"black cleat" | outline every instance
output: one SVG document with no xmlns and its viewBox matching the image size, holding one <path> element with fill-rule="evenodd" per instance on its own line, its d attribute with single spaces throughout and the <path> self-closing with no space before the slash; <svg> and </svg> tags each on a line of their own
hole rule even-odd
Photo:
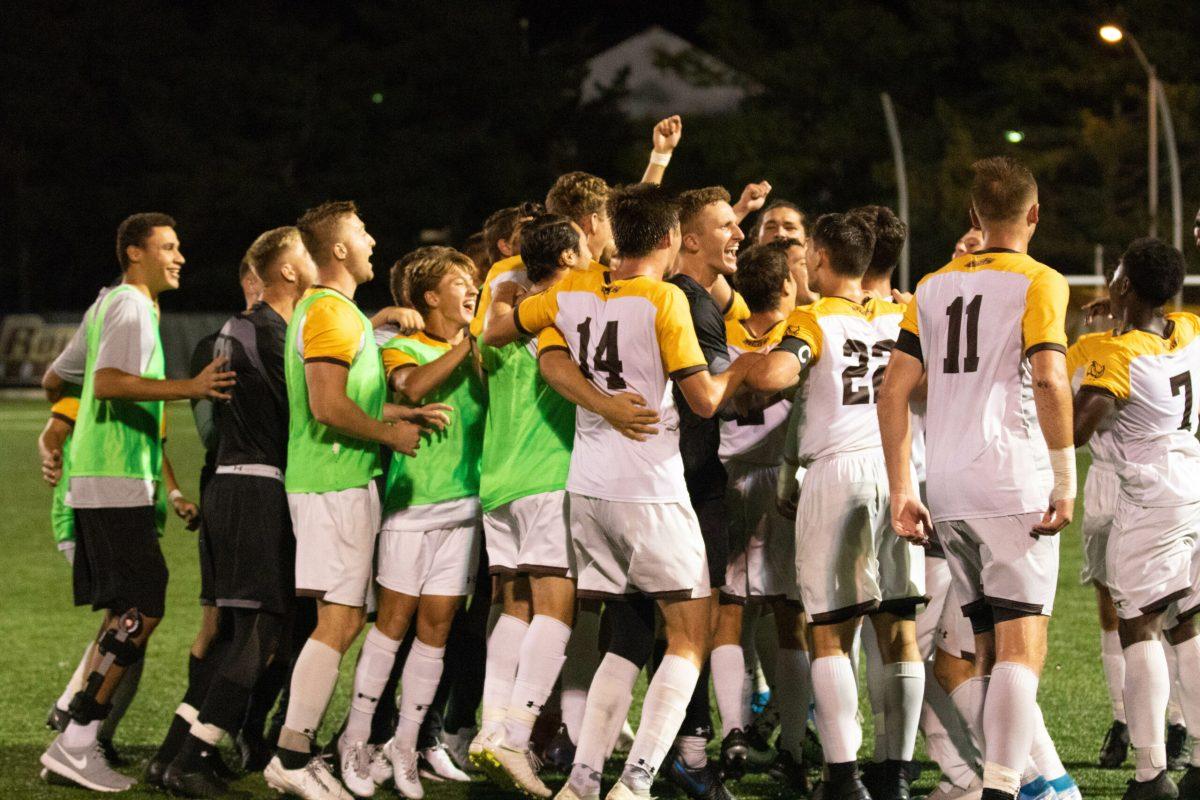
<svg viewBox="0 0 1200 800">
<path fill-rule="evenodd" d="M 862 771 L 861 780 L 873 800 L 910 800 L 910 783 L 909 762 L 894 760 L 880 762 L 873 762 L 866 765 Z"/>
<path fill-rule="evenodd" d="M 665 775 L 669 782 L 694 800 L 736 800 L 725 786 L 717 770 L 710 761 L 699 769 L 692 769 L 687 766 L 677 752 L 673 751 L 668 754 Z"/>
<path fill-rule="evenodd" d="M 560 725 L 557 731 L 547 744 L 544 755 L 544 763 L 565 774 L 569 774 L 573 766 L 577 746 L 571 742 L 568 731 L 565 725 Z"/>
<path fill-rule="evenodd" d="M 855 774 L 853 778 L 834 781 L 826 779 L 817 784 L 813 791 L 811 800 L 873 800 L 867 789 L 859 776 Z"/>
<path fill-rule="evenodd" d="M 152 787 L 158 789 L 165 789 L 164 780 L 164 776 L 169 764 L 166 762 L 152 758 L 147 765 L 144 776 L 145 782 Z"/>
<path fill-rule="evenodd" d="M 802 797 L 808 795 L 809 791 L 806 766 L 799 762 L 787 750 L 780 750 L 767 769 L 767 773 L 779 786 L 781 794 L 786 797 Z"/>
<path fill-rule="evenodd" d="M 125 767 L 130 765 L 130 761 L 122 756 L 115 746 L 112 740 L 100 738 L 98 740 L 105 758 L 109 765 L 115 768 Z"/>
<path fill-rule="evenodd" d="M 45 724 L 48 729 L 61 733 L 65 731 L 71 719 L 69 711 L 58 708 L 56 704 L 52 704 Z"/>
<path fill-rule="evenodd" d="M 725 778 L 733 780 L 739 779 L 745 774 L 750 749 L 746 734 L 740 729 L 733 729 L 723 740 L 721 748 L 721 769 Z"/>
<path fill-rule="evenodd" d="M 1187 750 L 1188 731 L 1184 725 L 1173 724 L 1167 726 L 1166 735 L 1167 770 L 1179 770 L 1184 768 L 1188 765 L 1189 757 Z"/>
<path fill-rule="evenodd" d="M 1180 795 L 1176 786 L 1165 769 L 1150 781 L 1141 782 L 1136 780 L 1129 780 L 1125 791 L 1122 800 L 1174 800 Z"/>
<path fill-rule="evenodd" d="M 1114 769 L 1121 767 L 1126 761 L 1130 744 L 1129 732 L 1126 723 L 1114 720 L 1105 736 L 1099 755 L 1098 763 L 1101 768 Z"/>
<path fill-rule="evenodd" d="M 769 737 L 765 738 L 759 730 L 752 725 L 745 733 L 748 750 L 747 763 L 750 770 L 759 771 L 770 766 L 775 758 L 775 753 L 769 742 Z"/>
<path fill-rule="evenodd" d="M 186 772 L 178 768 L 174 762 L 165 771 L 163 778 L 163 787 L 173 794 L 190 798 L 213 798 L 223 796 L 228 790 L 228 785 L 222 780 L 210 769 Z"/>
<path fill-rule="evenodd" d="M 273 750 L 261 736 L 247 735 L 243 732 L 239 732 L 235 742 L 242 770 L 246 772 L 259 772 L 263 771 L 273 755 Z"/>
<path fill-rule="evenodd" d="M 228 766 L 224 761 L 219 750 L 215 747 L 208 747 L 202 752 L 201 756 L 208 769 L 219 779 L 224 782 L 231 782 L 236 780 L 241 776 Z"/>
<path fill-rule="evenodd" d="M 1180 800 L 1200 800 L 1200 766 L 1189 766 L 1183 777 L 1178 784 L 1178 795 Z"/>
</svg>

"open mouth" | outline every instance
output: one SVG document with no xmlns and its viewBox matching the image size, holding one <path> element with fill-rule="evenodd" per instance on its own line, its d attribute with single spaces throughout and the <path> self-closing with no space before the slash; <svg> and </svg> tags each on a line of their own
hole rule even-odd
<svg viewBox="0 0 1200 800">
<path fill-rule="evenodd" d="M 724 255 L 726 259 L 736 261 L 739 250 L 739 243 L 735 243 L 724 249 Z"/>
</svg>

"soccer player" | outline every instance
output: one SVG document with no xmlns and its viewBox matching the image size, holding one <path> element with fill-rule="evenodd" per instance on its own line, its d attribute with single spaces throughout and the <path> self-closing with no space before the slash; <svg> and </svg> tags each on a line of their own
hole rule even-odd
<svg viewBox="0 0 1200 800">
<path fill-rule="evenodd" d="M 544 292 L 523 299 L 511 315 L 491 316 L 483 341 L 497 347 L 555 324 L 592 388 L 609 392 L 634 391 L 644 398 L 656 398 L 663 427 L 643 442 L 627 438 L 586 407 L 578 410 L 568 486 L 580 595 L 604 598 L 613 624 L 610 648 L 593 681 L 571 780 L 559 793 L 564 798 L 598 797 L 602 761 L 628 706 L 637 673 L 653 648 L 653 617 L 640 616 L 629 595 L 640 592 L 657 599 L 666 627 L 667 651 L 647 690 L 641 722 L 620 780 L 609 793 L 609 798 L 647 797 L 656 772 L 684 716 L 708 650 L 710 605 L 704 544 L 695 513 L 690 507 L 678 442 L 677 413 L 668 384 L 674 378 L 688 404 L 701 415 L 711 416 L 737 388 L 755 356 L 745 356 L 720 375 L 711 375 L 698 345 L 682 291 L 661 280 L 680 248 L 679 205 L 670 194 L 655 186 L 639 185 L 614 191 L 608 204 L 620 265 L 612 271 L 573 271 Z"/>
<path fill-rule="evenodd" d="M 343 780 L 357 796 L 371 796 L 375 789 L 367 746 L 373 713 L 404 636 L 415 618 L 416 637 L 403 667 L 398 728 L 382 752 L 392 762 L 395 787 L 406 797 L 417 800 L 424 794 L 418 771 L 417 735 L 441 678 L 445 648 L 454 614 L 474 582 L 479 548 L 479 475 L 486 402 L 472 337 L 467 333 L 477 297 L 471 260 L 451 247 L 421 247 L 401 259 L 392 270 L 391 285 L 396 304 L 409 305 L 421 313 L 426 326 L 419 334 L 394 338 L 381 351 L 389 387 L 407 404 L 436 403 L 423 409 L 447 416 L 448 423 L 427 438 L 414 458 L 394 458 L 390 464 L 383 503 L 384 515 L 377 556 L 378 615 L 366 638 L 356 670 L 352 707 L 338 745 Z"/>
<path fill-rule="evenodd" d="M 85 684 L 70 702 L 71 721 L 40 758 L 47 770 L 95 791 L 123 791 L 135 782 L 111 769 L 97 740 L 101 723 L 110 713 L 110 703 L 125 671 L 143 658 L 145 645 L 164 613 L 167 569 L 158 541 L 155 507 L 155 486 L 163 466 L 161 422 L 164 400 L 211 396 L 223 398 L 234 377 L 217 358 L 195 379 L 165 381 L 163 353 L 158 327 L 157 296 L 178 286 L 183 260 L 173 220 L 165 214 L 147 213 L 130 216 L 118 226 L 116 251 L 123 274 L 121 284 L 100 296 L 86 314 L 86 359 L 77 421 L 72 435 L 67 503 L 75 511 L 76 557 L 74 563 L 75 603 L 106 610 L 106 619 L 92 656 Z"/>
<path fill-rule="evenodd" d="M 957 258 L 963 255 L 977 252 L 983 248 L 983 234 L 981 230 L 972 223 L 972 226 L 956 243 L 953 254 L 953 258 Z"/>
<path fill-rule="evenodd" d="M 226 358 L 239 379 L 229 401 L 215 409 L 216 447 L 214 473 L 203 495 L 213 607 L 226 612 L 228 647 L 214 656 L 213 676 L 198 701 L 189 729 L 164 774 L 162 783 L 172 792 L 191 797 L 215 797 L 227 789 L 226 781 L 204 754 L 214 751 L 223 737 L 239 728 L 253 688 L 280 645 L 294 598 L 294 540 L 283 480 L 287 448 L 288 408 L 283 351 L 287 324 L 300 297 L 316 281 L 316 267 L 302 242 L 298 228 L 288 226 L 268 231 L 258 237 L 247 252 L 246 263 L 259 282 L 259 297 L 251 308 L 231 318 L 220 330 L 212 351 Z"/>
<path fill-rule="evenodd" d="M 1188 729 L 1200 729 L 1200 641 L 1193 616 L 1200 611 L 1200 446 L 1196 440 L 1199 408 L 1193 400 L 1200 378 L 1200 318 L 1188 313 L 1165 314 L 1163 307 L 1181 288 L 1185 267 L 1182 253 L 1162 242 L 1147 238 L 1134 241 L 1124 253 L 1109 287 L 1110 306 L 1118 325 L 1111 335 L 1093 340 L 1076 404 L 1075 443 L 1082 447 L 1109 419 L 1118 457 L 1116 467 L 1120 485 L 1106 556 L 1106 578 L 1119 618 L 1119 633 L 1126 663 L 1124 693 L 1129 733 L 1135 756 L 1135 776 L 1124 793 L 1126 800 L 1200 797 L 1200 746 L 1193 747 L 1187 772 L 1177 788 L 1169 776 L 1162 723 L 1170 691 L 1170 678 L 1161 638 L 1174 650 L 1179 664 L 1183 713 Z"/>
<path fill-rule="evenodd" d="M 1071 521 L 1076 490 L 1064 321 L 1069 289 L 1061 275 L 1025 254 L 1040 216 L 1036 182 L 1028 169 L 1009 157 L 977 160 L 972 188 L 972 222 L 983 231 L 984 249 L 954 261 L 923 279 L 906 311 L 902 330 L 881 388 L 878 410 L 888 468 L 893 527 L 909 541 L 925 542 L 934 523 L 952 572 L 954 593 L 974 625 L 977 674 L 991 679 L 973 683 L 980 697 L 967 704 L 967 726 L 984 734 L 983 799 L 996 800 L 1016 797 L 1041 717 L 1036 698 L 1058 570 L 1058 532 Z M 933 523 L 919 496 L 910 469 L 910 398 L 924 374 L 928 376 L 926 431 L 928 491 Z M 1030 432 L 1035 418 L 1043 435 Z"/>
<path fill-rule="evenodd" d="M 802 247 L 807 243 L 806 217 L 797 205 L 789 200 L 777 199 L 766 205 L 759 217 L 752 237 L 756 244 L 766 244 L 780 238 L 792 239 L 798 241 Z"/>
<path fill-rule="evenodd" d="M 808 263 L 809 284 L 823 299 L 792 312 L 783 340 L 746 379 L 750 388 L 766 392 L 786 390 L 807 372 L 795 403 L 804 405 L 804 423 L 797 426 L 796 457 L 806 469 L 796 517 L 796 578 L 813 642 L 812 680 L 817 719 L 826 765 L 826 797 L 906 800 L 908 792 L 905 764 L 912 759 L 925 676 L 915 638 L 915 607 L 924 600 L 923 567 L 921 550 L 899 539 L 890 527 L 885 502 L 887 479 L 873 407 L 877 383 L 891 354 L 904 307 L 864 294 L 862 282 L 875 248 L 874 226 L 854 213 L 824 215 L 813 225 Z M 857 752 L 862 738 L 857 716 L 857 685 L 850 653 L 862 616 L 870 617 L 886 671 L 887 761 L 875 795 L 868 795 L 858 773 Z"/>
<path fill-rule="evenodd" d="M 289 411 L 289 429 L 285 485 L 296 543 L 295 592 L 318 598 L 317 625 L 298 656 L 293 669 L 287 714 L 276 753 L 263 773 L 269 786 L 311 800 L 349 797 L 323 761 L 311 753 L 312 741 L 335 687 L 341 658 L 361 631 L 380 514 L 378 494 L 373 481 L 380 472 L 378 444 L 409 455 L 418 447 L 419 427 L 406 421 L 399 407 L 385 405 L 386 387 L 382 364 L 369 321 L 352 300 L 358 286 L 374 277 L 370 259 L 375 244 L 352 202 L 328 202 L 306 212 L 296 224 L 304 244 L 317 266 L 318 282 L 298 302 L 288 326 L 284 352 Z"/>
</svg>

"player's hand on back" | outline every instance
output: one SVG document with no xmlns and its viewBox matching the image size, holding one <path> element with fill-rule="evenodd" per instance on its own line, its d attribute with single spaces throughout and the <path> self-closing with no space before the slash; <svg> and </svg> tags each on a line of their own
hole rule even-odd
<svg viewBox="0 0 1200 800">
<path fill-rule="evenodd" d="M 391 425 L 386 445 L 398 453 L 409 456 L 414 456 L 419 448 L 422 431 L 421 427 L 408 421 L 401 420 Z"/>
<path fill-rule="evenodd" d="M 894 288 L 892 290 L 892 298 L 893 302 L 903 305 L 907 305 L 912 302 L 914 295 L 912 292 L 904 292 L 898 289 Z"/>
<path fill-rule="evenodd" d="M 388 325 L 396 325 L 401 334 L 408 335 L 423 330 L 424 326 L 424 320 L 420 313 L 414 309 L 400 306 L 388 306 L 376 313 L 371 320 L 372 328 L 379 328 Z"/>
<path fill-rule="evenodd" d="M 1111 305 L 1110 301 L 1108 297 L 1102 297 L 1091 301 L 1082 306 L 1086 324 L 1092 324 L 1096 321 L 1102 319 L 1112 320 Z"/>
<path fill-rule="evenodd" d="M 659 422 L 658 412 L 646 406 L 645 400 L 639 394 L 631 392 L 621 392 L 607 398 L 600 414 L 609 424 L 625 437 L 637 441 L 644 441 L 658 432 L 655 425 Z"/>
<path fill-rule="evenodd" d="M 1039 523 L 1033 526 L 1031 534 L 1034 538 L 1044 535 L 1056 535 L 1072 522 L 1075 502 L 1075 497 L 1057 499 L 1051 502 Z"/>
<path fill-rule="evenodd" d="M 492 297 L 492 304 L 495 306 L 514 306 L 518 303 L 526 296 L 527 292 L 525 288 L 515 281 L 507 281 L 497 286 Z"/>
<path fill-rule="evenodd" d="M 923 546 L 927 544 L 933 531 L 933 526 L 929 512 L 917 497 L 901 493 L 892 493 L 891 498 L 891 508 L 892 526 L 897 535 L 909 542 Z"/>
<path fill-rule="evenodd" d="M 236 372 L 222 369 L 228 362 L 228 358 L 224 356 L 217 356 L 199 373 L 191 381 L 192 387 L 189 393 L 189 398 L 198 400 L 205 399 L 228 400 L 232 396 L 223 391 L 232 387 L 236 384 Z"/>
</svg>

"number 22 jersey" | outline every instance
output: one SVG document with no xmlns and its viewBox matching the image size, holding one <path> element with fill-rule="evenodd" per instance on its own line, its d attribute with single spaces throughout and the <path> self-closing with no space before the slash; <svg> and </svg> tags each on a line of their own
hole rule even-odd
<svg viewBox="0 0 1200 800">
<path fill-rule="evenodd" d="M 1030 355 L 1047 348 L 1066 353 L 1065 317 L 1069 291 L 1065 277 L 1023 253 L 993 248 L 960 257 L 922 279 L 906 311 L 897 348 L 922 360 L 928 377 L 926 429 L 928 501 L 934 522 L 1016 515 L 1046 510 L 1052 483 L 1047 446 L 1038 423 L 1033 397 Z"/>
<path fill-rule="evenodd" d="M 658 432 L 642 443 L 624 437 L 597 414 L 580 407 L 577 412 L 575 440 L 567 484 L 569 492 L 607 500 L 652 503 L 689 502 L 679 445 L 679 414 L 672 397 L 670 381 L 708 369 L 696 337 L 687 300 L 679 288 L 649 276 L 614 281 L 608 271 L 572 272 L 547 290 L 522 300 L 513 313 L 517 328 L 528 336 L 552 325 L 558 328 L 580 370 L 597 388 L 609 394 L 634 391 L 659 413 Z"/>
</svg>

